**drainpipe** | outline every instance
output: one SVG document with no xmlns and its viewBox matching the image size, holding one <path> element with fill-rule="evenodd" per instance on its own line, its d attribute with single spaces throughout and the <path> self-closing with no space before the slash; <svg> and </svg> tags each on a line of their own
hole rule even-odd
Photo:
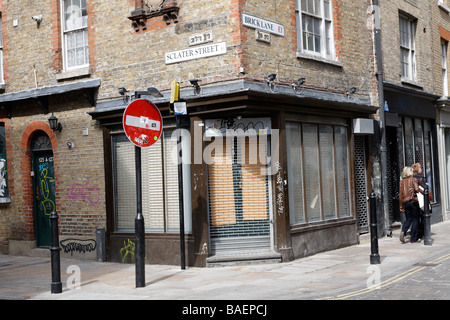
<svg viewBox="0 0 450 320">
<path fill-rule="evenodd" d="M 388 199 L 389 199 L 388 188 L 387 163 L 387 151 L 386 136 L 385 113 L 384 107 L 385 103 L 384 92 L 384 86 L 382 50 L 381 41 L 381 26 L 379 2 L 378 0 L 372 0 L 375 23 L 375 45 L 377 65 L 377 77 L 378 85 L 379 107 L 381 142 L 380 148 L 381 152 L 381 176 L 382 192 L 381 196 L 385 225 L 385 231 L 388 236 L 392 236 Z"/>
</svg>

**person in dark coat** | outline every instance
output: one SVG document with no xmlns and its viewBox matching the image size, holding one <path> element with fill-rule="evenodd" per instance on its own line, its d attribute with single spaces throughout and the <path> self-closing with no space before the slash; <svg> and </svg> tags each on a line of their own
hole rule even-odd
<svg viewBox="0 0 450 320">
<path fill-rule="evenodd" d="M 421 164 L 420 163 L 416 163 L 412 165 L 413 173 L 413 177 L 417 179 L 420 187 L 424 189 L 428 184 L 425 178 L 422 173 L 423 173 Z M 418 239 L 422 239 L 424 235 L 424 212 L 419 206 L 418 211 L 419 215 L 418 230 Z"/>
</svg>

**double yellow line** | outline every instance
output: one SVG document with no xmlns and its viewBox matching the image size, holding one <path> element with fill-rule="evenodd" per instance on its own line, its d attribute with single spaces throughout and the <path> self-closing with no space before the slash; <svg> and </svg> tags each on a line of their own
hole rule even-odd
<svg viewBox="0 0 450 320">
<path fill-rule="evenodd" d="M 372 287 L 359 290 L 335 296 L 325 297 L 317 300 L 340 300 L 347 299 L 352 297 L 369 293 L 373 291 L 377 290 L 395 283 L 408 277 L 422 270 L 423 270 L 429 266 L 429 264 L 434 264 L 442 262 L 450 258 L 450 253 L 429 262 L 424 265 L 414 267 L 387 280 L 383 281 L 379 284 Z"/>
</svg>

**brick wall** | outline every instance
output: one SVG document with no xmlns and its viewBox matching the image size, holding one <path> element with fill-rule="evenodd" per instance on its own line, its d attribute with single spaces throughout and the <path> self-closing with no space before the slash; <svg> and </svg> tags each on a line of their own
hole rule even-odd
<svg viewBox="0 0 450 320">
<path fill-rule="evenodd" d="M 384 1 L 380 8 L 380 12 L 382 19 L 382 41 L 384 61 L 384 70 L 385 80 L 401 84 L 400 40 L 399 31 L 399 10 L 417 19 L 416 38 L 416 63 L 417 81 L 414 82 L 426 91 L 433 92 L 434 88 L 433 81 L 432 66 L 435 61 L 429 57 L 433 57 L 432 44 L 432 37 L 433 31 L 431 21 L 432 16 L 431 13 L 432 2 L 437 4 L 437 1 L 418 1 L 397 0 L 393 1 Z M 388 31 L 393 29 L 393 33 Z"/>
<path fill-rule="evenodd" d="M 442 55 L 441 50 L 441 38 L 450 43 L 450 20 L 449 15 L 446 11 L 442 9 L 436 3 L 431 6 L 432 12 L 432 42 L 433 46 L 432 48 L 433 54 L 432 58 L 434 62 L 432 68 L 434 79 L 433 84 L 435 93 L 442 96 L 443 92 L 443 83 L 442 76 L 441 59 Z M 447 71 L 450 64 L 450 56 L 447 51 Z M 448 5 L 448 1 L 444 1 L 444 4 Z"/>
<path fill-rule="evenodd" d="M 125 87 L 132 92 L 152 86 L 169 91 L 171 79 L 179 81 L 182 87 L 191 87 L 189 79 L 202 79 L 202 86 L 243 78 L 253 81 L 262 81 L 269 73 L 278 73 L 278 83 L 289 85 L 300 77 L 307 77 L 306 87 L 343 93 L 353 86 L 359 87 L 358 95 L 373 96 L 374 67 L 371 33 L 366 24 L 369 0 L 356 2 L 351 0 L 333 1 L 335 47 L 338 63 L 330 63 L 297 56 L 297 25 L 295 19 L 295 0 L 262 2 L 254 0 L 221 0 L 206 2 L 194 0 L 179 0 L 180 11 L 178 23 L 165 24 L 161 16 L 147 20 L 147 30 L 135 31 L 128 17 L 134 9 L 134 1 L 112 0 L 88 0 L 88 22 L 90 75 L 76 78 L 61 78 L 62 62 L 59 10 L 59 0 L 10 0 L 0 2 L 3 17 L 6 93 L 34 89 L 36 84 L 34 75 L 36 70 L 38 87 L 51 86 L 82 80 L 100 78 L 102 83 L 97 96 L 98 101 L 121 98 L 116 88 Z M 55 169 L 58 175 L 56 205 L 61 214 L 61 232 L 66 235 L 91 236 L 96 227 L 105 225 L 105 210 L 102 132 L 87 113 L 92 108 L 81 95 L 71 95 L 67 97 L 51 97 L 49 105 L 50 111 L 56 114 L 63 125 L 63 131 L 55 133 Z M 8 151 L 10 176 L 13 191 L 11 204 L 0 207 L 0 222 L 6 221 L 7 231 L 0 229 L 0 237 L 34 238 L 29 221 L 32 210 L 30 178 L 28 174 L 30 167 L 28 148 L 22 142 L 29 142 L 32 133 L 25 133 L 30 124 L 37 122 L 46 124 L 50 114 L 45 114 L 34 101 L 14 110 L 12 119 L 3 119 L 7 124 L 9 139 Z M 225 55 L 165 65 L 165 53 L 187 48 L 190 35 L 211 31 L 215 42 L 226 41 L 228 50 Z M 256 41 L 254 28 L 241 27 L 242 12 L 283 24 L 285 28 L 285 37 L 272 35 L 271 44 Z M 39 26 L 30 16 L 43 14 L 43 21 Z M 75 148 L 68 150 L 67 141 L 75 142 Z M 89 136 L 82 135 L 83 128 L 88 128 Z M 18 27 L 12 26 L 17 18 Z"/>
</svg>

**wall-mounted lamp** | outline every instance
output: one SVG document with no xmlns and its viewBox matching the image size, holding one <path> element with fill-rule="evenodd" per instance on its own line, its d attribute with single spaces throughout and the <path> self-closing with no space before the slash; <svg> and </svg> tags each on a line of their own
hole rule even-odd
<svg viewBox="0 0 450 320">
<path fill-rule="evenodd" d="M 150 95 L 154 97 L 163 97 L 163 96 L 159 90 L 153 87 L 149 87 L 148 89 L 147 87 L 147 91 L 135 91 L 135 98 L 139 98 L 143 95 Z"/>
<path fill-rule="evenodd" d="M 50 127 L 53 131 L 57 131 L 61 132 L 62 128 L 62 124 L 58 122 L 58 118 L 52 113 L 52 114 L 48 120 Z"/>
<path fill-rule="evenodd" d="M 292 85 L 291 85 L 293 89 L 296 93 L 301 94 L 304 90 L 305 89 L 301 89 L 301 91 L 297 91 L 297 86 L 301 86 L 306 82 L 306 78 L 304 77 L 297 79 Z"/>
<path fill-rule="evenodd" d="M 272 74 L 271 74 L 266 77 L 268 86 L 270 87 L 271 91 L 274 91 L 274 88 L 275 86 L 273 82 L 274 82 L 277 76 L 278 75 L 274 73 Z"/>
<path fill-rule="evenodd" d="M 164 97 L 162 93 L 157 89 L 153 87 L 151 87 L 147 88 L 147 90 L 148 94 L 154 97 Z"/>
<path fill-rule="evenodd" d="M 75 146 L 76 145 L 72 142 L 70 141 L 66 141 L 68 142 L 66 143 L 68 147 L 69 150 L 73 149 Z"/>
<path fill-rule="evenodd" d="M 351 87 L 347 93 L 347 96 L 349 96 L 353 94 L 357 91 L 357 87 L 352 87 L 352 89 Z"/>
<path fill-rule="evenodd" d="M 191 79 L 193 80 L 189 80 L 189 81 L 194 88 L 194 94 L 197 95 L 201 93 L 201 88 L 198 82 L 203 80 L 195 79 Z"/>
<path fill-rule="evenodd" d="M 118 88 L 118 91 L 120 95 L 124 96 L 125 94 L 125 93 L 129 92 L 126 88 L 122 87 Z"/>
<path fill-rule="evenodd" d="M 118 88 L 118 91 L 121 96 L 123 96 L 123 102 L 126 104 L 127 103 L 130 98 L 131 100 L 131 96 L 127 95 L 128 91 L 129 92 L 126 88 L 122 87 Z"/>
<path fill-rule="evenodd" d="M 352 101 L 355 99 L 351 96 L 357 91 L 357 87 L 352 87 L 352 89 L 351 87 L 347 93 L 346 92 L 347 98 L 351 101 Z"/>
</svg>

